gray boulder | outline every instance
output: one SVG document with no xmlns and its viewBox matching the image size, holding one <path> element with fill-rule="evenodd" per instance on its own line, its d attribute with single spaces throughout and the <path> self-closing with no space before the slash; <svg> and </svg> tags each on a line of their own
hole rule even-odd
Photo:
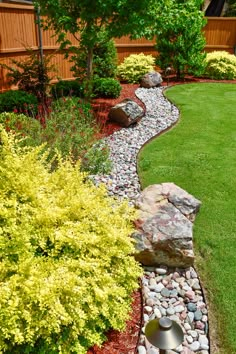
<svg viewBox="0 0 236 354">
<path fill-rule="evenodd" d="M 124 127 L 127 127 L 134 123 L 135 123 L 141 119 L 144 115 L 144 111 L 142 107 L 140 106 L 134 101 L 130 99 L 125 99 L 113 107 L 111 109 L 108 116 L 109 120 L 115 122 Z"/>
<path fill-rule="evenodd" d="M 148 186 L 142 193 L 136 202 L 136 206 L 139 210 L 139 218 L 135 221 L 136 231 L 132 236 L 134 238 L 137 252 L 135 255 L 136 260 L 147 266 L 156 266 L 163 264 L 172 267 L 181 267 L 186 268 L 194 264 L 193 239 L 193 222 L 200 207 L 201 202 L 173 183 L 163 183 L 163 184 Z"/>
<path fill-rule="evenodd" d="M 163 81 L 161 76 L 159 72 L 154 71 L 146 74 L 142 77 L 140 82 L 140 86 L 144 88 L 148 88 L 157 87 L 161 85 L 162 81 Z"/>
</svg>

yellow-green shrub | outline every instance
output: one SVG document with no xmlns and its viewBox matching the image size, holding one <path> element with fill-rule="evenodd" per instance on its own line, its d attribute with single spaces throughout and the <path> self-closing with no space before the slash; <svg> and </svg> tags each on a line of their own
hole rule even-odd
<svg viewBox="0 0 236 354">
<path fill-rule="evenodd" d="M 228 80 L 232 80 L 236 79 L 236 57 L 232 54 L 229 53 L 225 51 L 213 51 L 215 52 L 208 53 L 206 57 L 206 64 L 205 75 L 213 79 L 223 80 L 224 79 Z"/>
<path fill-rule="evenodd" d="M 118 66 L 118 75 L 120 79 L 126 81 L 130 83 L 135 83 L 139 82 L 139 81 L 143 75 L 149 72 L 154 70 L 154 68 L 155 58 L 150 55 L 145 55 L 142 53 L 138 54 L 133 54 L 125 58 L 123 63 Z"/>
<path fill-rule="evenodd" d="M 80 172 L 79 164 L 73 165 L 70 161 L 60 162 L 56 171 L 50 173 L 46 163 L 46 155 L 41 153 L 42 147 L 20 147 L 12 134 L 6 132 L 0 125 L 0 247 L 0 321 L 1 325 L 0 338 L 0 351 L 12 353 L 86 353 L 86 349 L 95 343 L 101 344 L 104 339 L 104 332 L 110 328 L 123 329 L 130 309 L 131 293 L 137 286 L 137 278 L 140 274 L 140 268 L 131 255 L 135 251 L 129 235 L 132 231 L 131 221 L 135 212 L 126 203 L 117 201 L 107 196 L 105 187 L 96 187 L 86 179 L 86 175 Z"/>
</svg>

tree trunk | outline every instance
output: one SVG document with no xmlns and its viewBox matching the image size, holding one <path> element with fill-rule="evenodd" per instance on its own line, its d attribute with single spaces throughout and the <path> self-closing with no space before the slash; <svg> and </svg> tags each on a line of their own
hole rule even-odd
<svg viewBox="0 0 236 354">
<path fill-rule="evenodd" d="M 93 88 L 93 84 L 92 80 L 93 76 L 93 47 L 88 47 L 87 65 L 86 75 L 85 90 L 85 97 L 88 101 L 91 99 Z"/>
</svg>

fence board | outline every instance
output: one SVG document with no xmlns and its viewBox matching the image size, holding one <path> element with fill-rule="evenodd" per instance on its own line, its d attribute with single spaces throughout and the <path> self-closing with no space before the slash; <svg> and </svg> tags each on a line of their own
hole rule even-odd
<svg viewBox="0 0 236 354">
<path fill-rule="evenodd" d="M 35 23 L 35 14 L 33 6 L 14 4 L 0 3 L 0 62 L 10 65 L 10 58 L 16 58 L 22 60 L 26 57 L 25 46 L 31 47 L 37 50 L 38 43 L 37 26 Z M 207 43 L 205 49 L 206 51 L 223 50 L 233 53 L 236 42 L 236 18 L 219 18 L 211 17 L 203 30 Z M 45 55 L 46 54 L 56 50 L 55 55 L 52 62 L 58 66 L 58 76 L 65 79 L 72 79 L 73 76 L 70 70 L 71 63 L 64 59 L 63 54 L 58 50 L 59 46 L 57 43 L 52 30 L 42 31 L 42 37 Z M 154 41 L 149 41 L 143 38 L 131 41 L 128 37 L 123 37 L 114 40 L 117 48 L 119 62 L 123 61 L 124 58 L 130 54 L 143 52 L 145 54 L 151 54 L 155 56 L 156 52 L 154 48 Z M 0 69 L 0 92 L 9 89 L 6 77 L 6 70 Z M 76 41 L 71 34 L 68 38 L 76 45 Z"/>
</svg>

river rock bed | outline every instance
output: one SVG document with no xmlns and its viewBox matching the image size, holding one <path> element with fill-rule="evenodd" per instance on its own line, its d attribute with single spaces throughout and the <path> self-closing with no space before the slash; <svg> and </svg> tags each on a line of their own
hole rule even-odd
<svg viewBox="0 0 236 354">
<path fill-rule="evenodd" d="M 180 324 L 184 332 L 184 342 L 176 349 L 167 351 L 168 354 L 189 354 L 193 353 L 204 354 L 209 354 L 208 325 L 208 319 L 207 310 L 197 273 L 192 267 L 184 270 L 180 269 L 169 269 L 163 265 L 158 268 L 148 267 L 144 267 L 145 272 L 142 281 L 143 305 L 143 326 L 139 344 L 137 349 L 139 354 L 158 354 L 159 350 L 150 345 L 145 337 L 144 332 L 145 325 L 149 320 L 166 316 Z M 113 166 L 110 175 L 96 175 L 90 176 L 91 180 L 97 185 L 101 183 L 105 183 L 108 190 L 108 194 L 120 198 L 128 198 L 131 205 L 134 204 L 136 199 L 140 194 L 140 185 L 136 167 L 137 159 L 137 155 L 140 149 L 148 140 L 172 126 L 178 120 L 179 114 L 178 109 L 165 98 L 163 94 L 163 87 L 147 89 L 143 88 L 136 89 L 136 96 L 146 105 L 146 113 L 139 123 L 115 132 L 111 135 L 104 139 L 110 149 L 110 157 Z"/>
</svg>

